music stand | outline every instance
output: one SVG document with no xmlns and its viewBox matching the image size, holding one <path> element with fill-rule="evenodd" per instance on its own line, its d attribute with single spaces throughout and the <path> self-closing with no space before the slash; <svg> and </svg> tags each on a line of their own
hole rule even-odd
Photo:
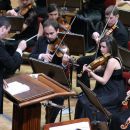
<svg viewBox="0 0 130 130">
<path fill-rule="evenodd" d="M 22 29 L 24 21 L 24 17 L 22 16 L 17 17 L 15 16 L 6 16 L 9 21 L 11 25 L 11 29 L 10 32 L 13 33 L 20 33 Z"/>
<path fill-rule="evenodd" d="M 74 0 L 76 1 L 72 0 L 66 0 L 65 8 L 66 7 L 69 9 L 73 9 L 78 8 L 76 9 L 81 9 L 82 5 L 82 1 L 80 0 Z"/>
<path fill-rule="evenodd" d="M 72 33 L 67 33 L 63 41 L 64 41 L 66 45 L 67 45 L 69 49 L 70 55 L 85 55 L 85 40 L 83 35 Z M 63 39 L 61 38 L 66 34 L 62 33 L 60 33 L 58 34 L 59 38 Z"/>
<path fill-rule="evenodd" d="M 122 64 L 125 70 L 130 70 L 130 60 L 127 59 L 130 59 L 130 51 L 127 49 L 119 46 L 118 48 L 119 52 L 119 56 L 122 62 Z"/>
<path fill-rule="evenodd" d="M 65 2 L 65 0 L 46 0 L 46 5 L 48 6 L 50 4 L 54 3 L 59 7 L 63 7 Z"/>
<path fill-rule="evenodd" d="M 30 63 L 33 71 L 35 73 L 43 73 L 49 77 L 55 80 L 63 85 L 64 85 L 70 88 L 70 83 L 67 78 L 65 74 L 64 70 L 61 66 L 50 63 L 47 63 L 33 58 L 29 58 Z"/>
<path fill-rule="evenodd" d="M 85 85 L 80 81 L 78 79 L 78 83 L 79 83 L 82 90 L 85 94 L 90 102 L 101 112 L 105 115 L 108 122 L 110 122 L 110 121 L 112 114 L 103 107 L 95 93 L 92 91 Z"/>
<path fill-rule="evenodd" d="M 119 10 L 119 18 L 122 22 L 122 23 L 128 27 L 130 27 L 130 19 L 128 18 L 130 14 L 130 9 L 129 11 L 127 10 L 128 11 L 124 10 Z"/>
</svg>

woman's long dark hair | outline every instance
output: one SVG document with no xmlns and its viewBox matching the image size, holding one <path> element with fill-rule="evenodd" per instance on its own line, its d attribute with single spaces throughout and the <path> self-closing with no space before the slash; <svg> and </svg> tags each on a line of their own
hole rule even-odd
<svg viewBox="0 0 130 130">
<path fill-rule="evenodd" d="M 105 36 L 100 40 L 100 44 L 101 42 L 105 42 L 107 46 L 109 49 L 109 53 L 110 53 L 112 57 L 118 57 L 118 46 L 116 40 L 111 36 Z"/>
</svg>

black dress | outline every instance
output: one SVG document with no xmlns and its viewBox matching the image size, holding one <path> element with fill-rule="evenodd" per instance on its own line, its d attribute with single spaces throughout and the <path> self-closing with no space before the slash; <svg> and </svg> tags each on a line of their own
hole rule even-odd
<svg viewBox="0 0 130 130">
<path fill-rule="evenodd" d="M 118 111 L 121 105 L 121 103 L 125 96 L 125 92 L 124 81 L 122 77 L 122 69 L 117 69 L 119 70 L 114 70 L 114 71 L 111 77 L 108 82 L 104 85 L 103 85 L 98 82 L 97 81 L 96 86 L 94 90 L 94 91 L 99 99 L 101 103 L 106 109 L 112 113 Z M 106 120 L 105 119 L 103 114 L 99 112 L 98 113 L 95 107 L 89 102 L 87 98 L 84 94 L 80 94 L 76 106 L 75 118 L 79 118 L 86 117 L 91 118 L 89 119 L 94 120 L 94 118 L 93 113 L 97 112 L 97 120 L 102 121 Z M 104 72 L 103 72 L 99 74 L 102 76 Z"/>
</svg>

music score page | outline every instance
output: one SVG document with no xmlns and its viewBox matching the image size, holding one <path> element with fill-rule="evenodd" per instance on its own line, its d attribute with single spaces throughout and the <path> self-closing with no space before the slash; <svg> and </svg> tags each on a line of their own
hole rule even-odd
<svg viewBox="0 0 130 130">
<path fill-rule="evenodd" d="M 30 90 L 30 87 L 25 84 L 20 83 L 20 82 L 15 81 L 7 84 L 8 86 L 9 87 L 5 88 L 6 91 L 12 95 L 14 95 L 22 93 Z"/>
</svg>

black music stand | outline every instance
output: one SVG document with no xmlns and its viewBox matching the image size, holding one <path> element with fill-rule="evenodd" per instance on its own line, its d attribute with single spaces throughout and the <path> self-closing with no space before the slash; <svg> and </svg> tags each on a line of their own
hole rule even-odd
<svg viewBox="0 0 130 130">
<path fill-rule="evenodd" d="M 103 107 L 95 93 L 92 91 L 85 85 L 80 81 L 78 79 L 78 83 L 79 83 L 82 90 L 85 94 L 90 102 L 101 112 L 104 114 L 108 122 L 110 123 L 111 118 L 112 114 Z"/>
<path fill-rule="evenodd" d="M 130 71 L 130 60 L 127 59 L 130 59 L 130 50 L 127 49 L 120 46 L 118 48 L 119 52 L 119 56 L 122 62 L 122 64 L 124 68 L 124 70 L 126 70 Z"/>
<path fill-rule="evenodd" d="M 6 16 L 8 19 L 11 25 L 11 29 L 10 32 L 13 33 L 20 33 L 22 29 L 24 21 L 24 17 L 22 16 L 16 16 L 18 17 L 14 16 Z"/>
<path fill-rule="evenodd" d="M 51 78 L 55 80 L 63 85 L 68 86 L 66 87 L 70 87 L 70 83 L 67 78 L 64 71 L 63 67 L 61 67 L 61 66 L 50 63 L 49 63 L 39 60 L 33 58 L 29 58 L 30 63 L 33 71 L 35 73 L 43 73 Z"/>
<path fill-rule="evenodd" d="M 130 27 L 130 19 L 128 18 L 130 14 L 130 11 L 123 10 L 119 10 L 119 18 L 122 22 L 122 23 L 128 27 Z"/>
<path fill-rule="evenodd" d="M 55 3 L 59 8 L 64 6 L 65 0 L 46 0 L 46 5 L 48 6 L 50 4 Z"/>
<path fill-rule="evenodd" d="M 72 33 L 67 33 L 63 41 L 64 41 L 66 45 L 67 45 L 69 49 L 70 55 L 85 55 L 85 40 L 83 35 Z M 63 39 L 61 38 L 66 34 L 62 33 L 59 33 L 58 37 L 59 35 L 59 38 Z"/>
</svg>

